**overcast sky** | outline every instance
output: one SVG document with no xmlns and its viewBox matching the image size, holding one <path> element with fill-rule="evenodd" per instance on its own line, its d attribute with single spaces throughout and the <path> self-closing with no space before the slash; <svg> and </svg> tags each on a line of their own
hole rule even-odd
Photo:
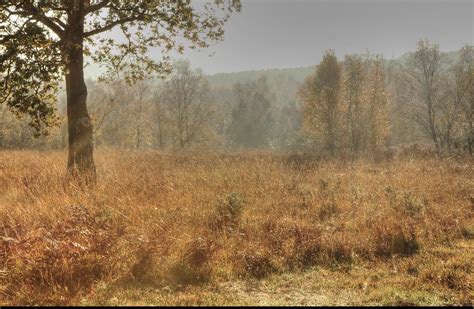
<svg viewBox="0 0 474 309">
<path fill-rule="evenodd" d="M 295 67 L 312 65 L 319 62 L 325 50 L 330 48 L 335 50 L 337 55 L 341 57 L 345 54 L 363 52 L 368 49 L 373 53 L 382 53 L 387 58 L 396 57 L 416 48 L 416 42 L 421 38 L 426 38 L 440 45 L 441 50 L 448 51 L 459 49 L 464 43 L 473 43 L 474 13 L 474 0 L 242 0 L 242 13 L 233 15 L 226 27 L 225 39 L 216 46 L 199 52 L 187 51 L 183 56 L 190 59 L 193 67 L 201 67 L 207 73 L 230 72 L 255 69 Z"/>
<path fill-rule="evenodd" d="M 425 38 L 440 45 L 440 49 L 444 51 L 458 50 L 466 43 L 473 44 L 474 14 L 474 0 L 242 0 L 242 13 L 234 14 L 226 25 L 224 41 L 220 42 L 215 46 L 198 51 L 186 50 L 183 56 L 177 55 L 173 58 L 188 58 L 194 68 L 200 67 L 208 74 L 272 68 L 285 68 L 315 65 L 320 62 L 326 49 L 333 49 L 341 59 L 345 54 L 362 53 L 368 49 L 371 53 L 382 53 L 385 58 L 396 58 L 409 51 L 415 50 L 418 39 Z M 96 66 L 86 67 L 86 74 L 95 78 L 100 71 Z M 158 59 L 162 59 L 156 48 L 151 55 Z"/>
</svg>

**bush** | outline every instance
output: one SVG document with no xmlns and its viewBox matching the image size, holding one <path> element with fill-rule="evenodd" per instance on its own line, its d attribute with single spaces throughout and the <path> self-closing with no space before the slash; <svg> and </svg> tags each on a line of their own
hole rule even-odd
<svg viewBox="0 0 474 309">
<path fill-rule="evenodd" d="M 322 206 L 320 207 L 318 213 L 320 221 L 321 220 L 326 220 L 339 213 L 339 209 L 337 206 L 336 202 L 333 200 L 331 201 L 323 202 Z"/>
<path fill-rule="evenodd" d="M 84 289 L 89 287 L 95 282 L 105 277 L 109 272 L 109 251 L 115 243 L 115 236 L 106 221 L 96 219 L 103 216 L 100 212 L 91 214 L 87 208 L 82 206 L 72 206 L 70 215 L 63 222 L 59 221 L 51 227 L 38 228 L 25 235 L 20 239 L 8 245 L 10 254 L 6 258 L 6 273 L 0 279 L 0 285 L 6 285 L 4 293 L 22 300 L 22 304 L 34 304 L 38 301 L 35 297 L 43 297 L 42 301 L 49 300 L 54 303 L 61 303 L 62 297 L 70 297 Z"/>
<path fill-rule="evenodd" d="M 396 190 L 389 186 L 384 189 L 384 190 L 389 202 L 389 205 L 395 210 L 401 213 L 406 214 L 411 217 L 419 217 L 424 215 L 426 210 L 428 206 L 428 202 L 426 198 L 422 197 L 421 198 L 414 195 L 412 191 L 398 193 Z"/>
<path fill-rule="evenodd" d="M 200 237 L 198 237 L 187 244 L 184 255 L 184 261 L 189 265 L 194 268 L 198 268 L 203 266 L 207 264 L 210 260 L 215 249 L 213 244 L 210 240 Z"/>
<path fill-rule="evenodd" d="M 321 230 L 315 227 L 303 225 L 297 222 L 288 222 L 284 221 L 280 222 L 268 221 L 262 225 L 262 233 L 264 237 L 261 241 L 272 255 L 279 258 L 283 261 L 285 267 L 290 270 L 297 269 L 302 269 L 316 264 L 320 259 L 322 247 L 321 244 Z"/>
<path fill-rule="evenodd" d="M 377 256 L 388 257 L 395 255 L 407 256 L 415 254 L 419 251 L 421 246 L 416 236 L 414 227 L 410 226 L 403 226 L 402 223 L 389 224 L 387 225 L 383 223 L 375 229 L 375 252 Z"/>
<path fill-rule="evenodd" d="M 209 263 L 215 250 L 213 242 L 203 237 L 198 237 L 186 243 L 183 253 L 178 262 L 172 265 L 169 270 L 167 276 L 172 283 L 176 285 L 194 285 L 207 282 L 210 278 L 212 271 Z"/>
<path fill-rule="evenodd" d="M 210 275 L 209 269 L 198 268 L 194 268 L 182 261 L 170 267 L 168 277 L 169 281 L 174 284 L 179 286 L 184 285 L 196 285 L 208 282 Z"/>
<path fill-rule="evenodd" d="M 224 230 L 225 232 L 232 233 L 238 228 L 241 216 L 242 210 L 244 202 L 242 198 L 239 194 L 235 193 L 231 193 L 230 195 L 223 197 L 219 198 L 218 202 L 216 206 L 215 210 L 210 219 L 209 226 L 211 230 Z"/>
<path fill-rule="evenodd" d="M 273 263 L 270 252 L 264 249 L 260 248 L 255 248 L 251 247 L 244 251 L 241 257 L 240 261 L 243 267 L 243 271 L 245 275 L 255 278 L 260 279 L 265 277 L 277 271 L 277 269 Z"/>
</svg>

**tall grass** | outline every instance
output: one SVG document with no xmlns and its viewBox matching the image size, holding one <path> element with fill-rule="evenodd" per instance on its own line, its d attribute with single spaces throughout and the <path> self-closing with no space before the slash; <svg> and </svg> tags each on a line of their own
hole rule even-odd
<svg viewBox="0 0 474 309">
<path fill-rule="evenodd" d="M 474 211 L 474 166 L 472 160 L 394 159 L 377 162 L 320 160 L 307 156 L 293 156 L 259 153 L 221 154 L 200 153 L 178 154 L 150 152 L 133 153 L 106 150 L 97 152 L 98 184 L 93 188 L 86 189 L 65 181 L 65 154 L 57 152 L 0 151 L 0 304 L 69 304 L 79 297 L 88 293 L 96 282 L 137 282 L 183 286 L 209 283 L 238 278 L 261 278 L 270 274 L 303 270 L 311 266 L 348 267 L 368 261 L 374 262 L 412 255 L 440 245 L 447 246 L 459 239 L 472 238 Z M 464 280 L 459 286 L 466 288 Z"/>
</svg>

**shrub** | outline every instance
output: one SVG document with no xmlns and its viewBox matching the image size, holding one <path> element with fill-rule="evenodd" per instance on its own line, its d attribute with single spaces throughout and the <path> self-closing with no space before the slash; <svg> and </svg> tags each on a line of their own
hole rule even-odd
<svg viewBox="0 0 474 309">
<path fill-rule="evenodd" d="M 182 255 L 177 263 L 173 264 L 169 270 L 168 277 L 174 284 L 181 285 L 193 285 L 207 282 L 210 278 L 212 270 L 209 263 L 215 250 L 213 242 L 208 239 L 202 237 L 198 237 L 186 243 L 186 244 Z"/>
<path fill-rule="evenodd" d="M 474 239 L 474 227 L 471 227 L 467 226 L 462 228 L 461 232 L 464 238 L 469 239 Z"/>
<path fill-rule="evenodd" d="M 209 226 L 212 230 L 223 230 L 230 233 L 234 232 L 238 227 L 240 221 L 242 210 L 244 202 L 242 198 L 239 194 L 235 193 L 231 193 L 230 195 L 223 197 L 219 198 L 218 202 L 216 206 L 215 210 L 210 219 Z"/>
<path fill-rule="evenodd" d="M 196 268 L 192 267 L 184 262 L 185 261 L 181 261 L 175 264 L 169 269 L 168 278 L 173 284 L 181 286 L 182 285 L 196 285 L 204 283 L 208 281 L 210 277 L 209 269 L 200 268 Z"/>
<path fill-rule="evenodd" d="M 198 237 L 187 244 L 184 255 L 184 261 L 189 265 L 194 268 L 198 268 L 203 266 L 209 262 L 215 250 L 213 242 L 207 239 L 200 237 Z"/>
<path fill-rule="evenodd" d="M 383 189 L 384 190 L 390 205 L 394 210 L 407 215 L 411 217 L 416 217 L 423 216 L 428 206 L 428 200 L 424 197 L 418 197 L 414 195 L 412 191 L 404 192 L 399 192 L 391 187 L 389 186 Z"/>
<path fill-rule="evenodd" d="M 336 202 L 333 200 L 324 202 L 323 203 L 319 209 L 318 214 L 320 220 L 326 220 L 339 213 L 339 209 L 337 206 Z"/>
<path fill-rule="evenodd" d="M 251 247 L 243 252 L 241 259 L 241 263 L 243 266 L 243 270 L 245 275 L 255 278 L 260 279 L 269 275 L 277 271 L 276 267 L 272 261 L 271 254 L 267 250 L 260 248 L 253 248 Z"/>
<path fill-rule="evenodd" d="M 381 223 L 381 225 L 376 227 L 375 232 L 375 252 L 377 256 L 388 257 L 395 255 L 409 256 L 418 252 L 421 246 L 416 236 L 414 227 L 410 226 L 403 227 L 402 223 L 388 224 Z"/>
<path fill-rule="evenodd" d="M 72 296 L 84 289 L 88 288 L 95 282 L 107 276 L 109 269 L 109 251 L 115 242 L 115 236 L 107 223 L 101 220 L 95 220 L 99 213 L 91 214 L 88 209 L 82 206 L 72 206 L 70 215 L 63 222 L 59 221 L 51 227 L 38 228 L 25 235 L 20 239 L 8 246 L 10 255 L 6 257 L 6 273 L 0 279 L 0 286 L 6 284 L 5 294 L 21 299 L 23 304 L 36 303 L 35 297 L 43 297 L 50 300 L 54 303 L 61 302 L 61 296 Z"/>
<path fill-rule="evenodd" d="M 297 269 L 301 269 L 313 265 L 319 261 L 321 253 L 321 230 L 316 227 L 303 225 L 298 222 L 291 222 L 285 221 L 277 222 L 269 220 L 263 224 L 262 229 L 263 238 L 261 241 L 272 255 L 279 258 L 283 261 L 285 267 L 290 270 Z"/>
</svg>

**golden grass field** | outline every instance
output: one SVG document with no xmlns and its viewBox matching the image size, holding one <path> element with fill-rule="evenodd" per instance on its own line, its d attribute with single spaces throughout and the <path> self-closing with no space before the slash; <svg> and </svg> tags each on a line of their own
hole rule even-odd
<svg viewBox="0 0 474 309">
<path fill-rule="evenodd" d="M 65 152 L 0 151 L 0 305 L 280 305 L 358 305 L 448 304 L 473 305 L 474 233 L 474 160 L 412 158 L 408 156 L 378 162 L 316 159 L 310 156 L 263 153 L 185 154 L 100 150 L 95 153 L 99 180 L 95 187 L 86 189 L 65 181 Z"/>
</svg>

